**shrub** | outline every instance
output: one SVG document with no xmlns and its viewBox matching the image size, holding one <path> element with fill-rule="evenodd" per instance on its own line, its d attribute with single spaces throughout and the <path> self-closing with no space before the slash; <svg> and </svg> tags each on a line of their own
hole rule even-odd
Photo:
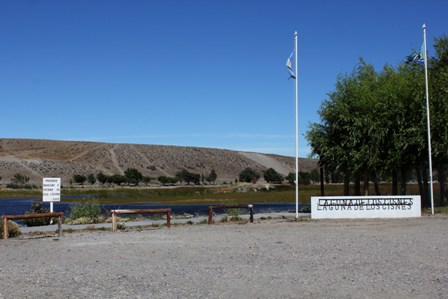
<svg viewBox="0 0 448 299">
<path fill-rule="evenodd" d="M 80 203 L 73 205 L 71 208 L 71 216 L 72 220 L 78 219 L 81 218 L 88 218 L 90 221 L 90 223 L 98 223 L 101 217 L 101 210 L 99 204 L 95 203 Z"/>
<path fill-rule="evenodd" d="M 244 213 L 242 209 L 227 209 L 226 211 L 230 217 L 229 221 L 235 221 L 233 222 L 240 221 L 242 218 L 239 216 L 243 213 Z"/>
<path fill-rule="evenodd" d="M 121 222 L 118 222 L 117 225 L 117 229 L 120 230 L 125 230 L 126 228 L 126 227 L 125 223 Z"/>
<path fill-rule="evenodd" d="M 24 219 L 24 223 L 29 227 L 34 226 L 41 226 L 50 225 L 52 217 L 47 217 L 49 218 L 38 218 Z M 25 214 L 31 214 L 48 213 L 50 212 L 48 208 L 44 208 L 43 206 L 43 202 L 39 200 L 37 200 L 32 203 L 31 210 L 26 212 Z"/>
<path fill-rule="evenodd" d="M 20 227 L 14 222 L 9 220 L 8 221 L 7 223 L 8 237 L 15 237 L 21 235 Z M 3 232 L 4 234 L 3 227 L 3 220 L 2 223 L 0 231 L 0 238 L 3 238 Z"/>
</svg>

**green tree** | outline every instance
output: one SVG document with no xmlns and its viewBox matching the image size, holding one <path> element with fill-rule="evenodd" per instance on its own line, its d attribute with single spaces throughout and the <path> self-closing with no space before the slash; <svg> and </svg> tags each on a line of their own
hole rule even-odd
<svg viewBox="0 0 448 299">
<path fill-rule="evenodd" d="M 15 184 L 19 185 L 23 185 L 29 182 L 30 178 L 27 176 L 23 175 L 19 173 L 16 173 L 11 180 L 12 183 Z"/>
<path fill-rule="evenodd" d="M 87 179 L 87 177 L 83 175 L 78 174 L 74 174 L 73 177 L 74 182 L 79 184 L 81 185 L 85 184 L 84 183 Z"/>
<path fill-rule="evenodd" d="M 91 173 L 91 175 L 90 173 L 87 177 L 87 182 L 91 185 L 95 184 L 96 183 L 96 179 L 95 175 Z"/>
<path fill-rule="evenodd" d="M 313 169 L 310 173 L 310 178 L 312 182 L 316 183 L 320 182 L 320 173 L 319 169 Z"/>
<path fill-rule="evenodd" d="M 141 172 L 134 168 L 127 168 L 124 173 L 124 175 L 128 184 L 138 186 L 139 182 L 142 180 L 143 176 Z"/>
<path fill-rule="evenodd" d="M 148 176 L 143 176 L 142 178 L 142 182 L 147 186 L 150 182 L 152 178 Z"/>
<path fill-rule="evenodd" d="M 104 185 L 108 180 L 108 176 L 104 174 L 101 172 L 100 171 L 97 175 L 97 180 L 101 183 L 99 184 Z"/>
<path fill-rule="evenodd" d="M 210 173 L 207 177 L 206 179 L 209 184 L 213 183 L 214 184 L 217 179 L 217 174 L 213 168 Z"/>
<path fill-rule="evenodd" d="M 266 170 L 264 174 L 264 178 L 267 182 L 271 183 L 275 183 L 279 184 L 283 182 L 284 179 L 282 175 L 272 168 L 270 168 Z"/>
<path fill-rule="evenodd" d="M 192 173 L 185 169 L 182 169 L 175 174 L 176 179 L 180 182 L 185 182 L 189 185 L 191 183 L 198 185 L 200 184 L 200 180 L 201 178 L 200 174 Z"/>
<path fill-rule="evenodd" d="M 127 181 L 126 177 L 122 175 L 118 174 L 115 174 L 110 177 L 110 182 L 114 184 L 119 186 Z"/>
<path fill-rule="evenodd" d="M 157 180 L 165 186 L 168 185 L 173 185 L 177 183 L 178 181 L 179 180 L 175 177 L 159 176 Z"/>
<path fill-rule="evenodd" d="M 242 182 L 249 182 L 256 183 L 256 182 L 260 177 L 260 176 L 256 171 L 249 167 L 248 167 L 239 173 L 239 181 Z"/>
</svg>

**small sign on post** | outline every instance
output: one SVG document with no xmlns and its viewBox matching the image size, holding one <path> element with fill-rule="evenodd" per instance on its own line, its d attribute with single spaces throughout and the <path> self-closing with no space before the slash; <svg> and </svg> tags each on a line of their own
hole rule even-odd
<svg viewBox="0 0 448 299">
<path fill-rule="evenodd" d="M 53 212 L 53 202 L 60 202 L 61 186 L 61 179 L 59 178 L 43 178 L 43 183 L 42 187 L 43 193 L 43 202 L 50 202 L 50 212 Z"/>
</svg>

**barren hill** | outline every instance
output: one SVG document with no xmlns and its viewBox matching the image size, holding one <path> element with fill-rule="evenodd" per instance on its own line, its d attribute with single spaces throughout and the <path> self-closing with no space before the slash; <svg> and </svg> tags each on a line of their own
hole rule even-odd
<svg viewBox="0 0 448 299">
<path fill-rule="evenodd" d="M 293 157 L 207 148 L 153 145 L 100 143 L 88 142 L 42 140 L 26 139 L 0 139 L 0 174 L 3 183 L 7 183 L 17 173 L 31 177 L 29 182 L 40 184 L 43 177 L 61 177 L 63 181 L 67 182 L 76 174 L 96 174 L 101 171 L 107 175 L 122 174 L 128 168 L 137 168 L 144 176 L 157 177 L 162 175 L 169 176 L 174 176 L 176 172 L 183 168 L 195 173 L 208 174 L 213 168 L 218 173 L 218 181 L 233 181 L 245 167 L 250 167 L 260 172 L 272 167 L 278 172 L 284 175 L 294 171 L 295 162 Z M 312 159 L 301 159 L 299 161 L 299 170 L 308 172 L 317 167 L 317 161 Z"/>
</svg>

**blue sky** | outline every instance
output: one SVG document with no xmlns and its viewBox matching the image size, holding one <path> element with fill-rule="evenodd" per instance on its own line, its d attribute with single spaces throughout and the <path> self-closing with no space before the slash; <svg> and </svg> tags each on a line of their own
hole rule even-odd
<svg viewBox="0 0 448 299">
<path fill-rule="evenodd" d="M 396 65 L 414 49 L 419 49 L 423 41 L 421 25 L 426 22 L 429 54 L 433 55 L 433 39 L 448 33 L 448 2 L 444 0 L 412 1 L 360 1 L 198 0 L 183 1 L 179 0 L 69 0 L 0 0 L 0 138 L 27 138 L 210 147 L 295 156 L 295 140 L 294 81 L 289 79 L 284 63 L 294 47 L 294 30 L 299 33 L 299 156 L 306 157 L 310 151 L 304 136 L 310 122 L 319 122 L 317 111 L 326 94 L 333 90 L 338 75 L 351 72 L 361 56 L 379 70 L 386 64 Z"/>
</svg>

